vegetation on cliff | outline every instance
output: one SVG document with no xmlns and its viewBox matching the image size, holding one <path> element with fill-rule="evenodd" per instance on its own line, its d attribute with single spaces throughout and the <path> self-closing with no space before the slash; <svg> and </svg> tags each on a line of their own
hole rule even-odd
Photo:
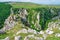
<svg viewBox="0 0 60 40">
<path fill-rule="evenodd" d="M 42 29 L 44 32 L 45 33 L 46 33 L 44 29 L 47 29 L 48 25 L 48 24 L 50 21 L 54 21 L 55 20 L 54 18 L 58 16 L 59 18 L 60 11 L 59 13 L 60 9 L 60 6 L 54 6 L 42 5 L 29 3 L 9 3 L 11 4 L 4 3 L 0 3 L 0 29 L 4 26 L 5 18 L 6 20 L 8 16 L 9 17 L 10 14 L 10 10 L 11 6 L 12 6 L 14 13 L 13 15 L 18 17 L 16 19 L 18 19 L 18 21 L 16 25 L 14 26 L 15 27 L 10 30 L 8 30 L 7 29 L 6 34 L 0 34 L 0 39 L 3 39 L 8 36 L 10 37 L 10 40 L 14 40 L 14 37 L 20 35 L 18 36 L 22 36 L 23 39 L 22 40 L 28 35 L 29 35 L 32 33 L 26 33 L 28 34 L 22 33 L 21 33 L 17 35 L 16 34 L 19 30 L 24 29 L 29 29 L 30 26 L 31 29 L 37 30 L 37 33 L 39 30 L 39 33 Z M 27 21 L 31 24 L 30 25 L 29 27 L 27 26 L 23 25 L 25 24 L 28 24 L 26 23 L 22 24 L 21 19 L 20 21 L 20 17 L 19 9 L 22 9 L 23 8 L 24 10 L 25 8 L 28 14 L 28 16 L 26 16 Z M 60 33 L 60 30 L 58 29 L 53 29 L 54 33 L 50 35 L 47 35 L 49 36 L 45 39 L 48 40 L 60 40 L 60 38 L 54 36 L 56 33 Z M 33 34 L 31 35 L 34 35 L 38 37 L 42 37 L 44 35 L 39 34 L 35 34 L 37 35 Z M 53 18 L 54 20 L 52 20 Z M 37 18 L 37 16 L 38 16 L 38 17 Z M 17 20 L 15 20 L 15 21 L 16 21 Z M 23 26 L 24 26 L 24 27 L 23 28 Z M 50 27 L 50 26 L 49 25 L 49 27 Z M 30 29 L 30 31 L 31 31 L 31 30 Z M 33 40 L 34 40 L 34 39 L 33 38 Z M 19 15 L 19 16 L 18 16 L 18 15 Z"/>
</svg>

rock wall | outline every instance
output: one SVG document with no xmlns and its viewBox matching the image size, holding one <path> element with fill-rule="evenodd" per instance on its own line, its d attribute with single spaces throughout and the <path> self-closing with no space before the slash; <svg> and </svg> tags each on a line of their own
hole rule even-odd
<svg viewBox="0 0 60 40">
<path fill-rule="evenodd" d="M 30 9 L 20 8 L 21 9 L 16 9 L 18 10 L 17 13 L 19 13 L 20 18 L 22 22 L 24 25 L 36 30 L 40 30 L 39 31 L 42 29 L 43 30 L 47 28 L 47 24 L 46 26 L 47 21 L 51 20 L 55 19 L 53 20 L 59 19 L 59 9 L 57 8 L 40 8 L 32 9 L 34 8 Z"/>
<path fill-rule="evenodd" d="M 3 34 L 1 33 L 5 33 L 6 30 L 9 30 L 13 28 L 16 24 L 17 23 L 13 20 L 16 20 L 16 18 L 13 12 L 12 7 L 11 9 L 11 13 L 7 19 L 5 19 L 4 26 L 1 30 L 0 28 L 0 33 Z"/>
<path fill-rule="evenodd" d="M 53 17 L 55 17 L 60 16 L 58 14 L 60 13 L 53 8 L 49 9 L 51 8 L 46 9 L 45 7 L 44 9 L 42 8 L 40 9 L 41 8 L 37 9 L 39 8 L 35 9 L 27 9 L 23 8 L 17 9 L 17 12 L 16 14 L 15 14 L 16 11 L 15 10 L 11 8 L 11 15 L 5 20 L 4 25 L 5 23 L 3 30 L 9 30 L 14 27 L 15 23 L 16 23 L 15 20 L 20 19 L 21 21 L 24 25 L 36 30 L 40 30 L 39 31 L 42 29 L 46 28 L 46 22 L 49 20 L 54 19 L 52 18 L 57 19 Z M 42 9 L 44 10 L 42 12 Z M 16 15 L 17 13 L 17 16 L 16 18 Z M 58 10 L 58 9 L 57 8 L 57 10 Z M 48 15 L 48 13 L 49 13 L 49 14 Z M 55 13 L 55 14 L 54 15 L 54 13 Z M 19 18 L 18 19 L 18 17 L 19 17 Z M 58 17 L 58 19 L 59 19 L 59 18 Z"/>
</svg>

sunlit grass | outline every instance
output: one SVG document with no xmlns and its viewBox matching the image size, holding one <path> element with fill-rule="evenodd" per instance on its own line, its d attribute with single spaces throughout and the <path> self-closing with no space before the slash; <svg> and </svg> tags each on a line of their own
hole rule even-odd
<svg viewBox="0 0 60 40">
<path fill-rule="evenodd" d="M 11 4 L 13 8 L 39 8 L 43 7 L 48 8 L 46 7 L 56 8 L 60 8 L 60 6 L 58 5 L 44 5 L 31 3 L 27 2 L 28 3 L 22 2 L 20 3 L 13 3 Z"/>
<path fill-rule="evenodd" d="M 59 37 L 55 37 L 53 33 L 52 35 L 50 35 L 45 39 L 48 40 L 60 40 L 60 38 Z"/>
</svg>

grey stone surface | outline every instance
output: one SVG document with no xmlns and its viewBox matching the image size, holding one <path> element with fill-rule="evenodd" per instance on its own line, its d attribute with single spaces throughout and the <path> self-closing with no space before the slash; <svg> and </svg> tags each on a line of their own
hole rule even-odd
<svg viewBox="0 0 60 40">
<path fill-rule="evenodd" d="M 24 39 L 25 40 L 29 40 L 29 37 L 26 36 Z"/>
<path fill-rule="evenodd" d="M 21 29 L 23 30 L 19 30 L 16 34 L 17 35 L 21 33 L 28 33 L 27 30 L 28 29 Z"/>
<path fill-rule="evenodd" d="M 3 40 L 11 40 L 9 39 L 11 38 L 7 37 Z"/>
<path fill-rule="evenodd" d="M 60 33 L 56 33 L 55 36 L 56 37 L 60 37 Z"/>
<path fill-rule="evenodd" d="M 20 36 L 15 36 L 15 40 L 22 40 L 22 37 Z"/>
<path fill-rule="evenodd" d="M 44 40 L 47 38 L 48 34 L 43 34 L 43 36 Z"/>
<path fill-rule="evenodd" d="M 41 31 L 37 34 L 44 34 L 44 31 Z"/>
<path fill-rule="evenodd" d="M 16 23 L 13 19 L 14 19 L 14 16 L 10 15 L 5 21 L 4 23 L 4 27 L 1 29 L 5 30 L 9 30 L 13 28 Z"/>
<path fill-rule="evenodd" d="M 48 34 L 52 34 L 55 33 L 51 30 L 47 29 L 46 32 Z"/>
<path fill-rule="evenodd" d="M 0 30 L 0 34 L 2 34 L 7 33 L 3 30 Z"/>
</svg>

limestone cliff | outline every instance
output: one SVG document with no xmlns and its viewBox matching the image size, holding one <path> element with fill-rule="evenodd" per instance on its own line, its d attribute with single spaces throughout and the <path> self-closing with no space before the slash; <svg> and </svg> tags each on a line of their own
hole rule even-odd
<svg viewBox="0 0 60 40">
<path fill-rule="evenodd" d="M 21 21 L 23 25 L 24 24 L 26 26 L 27 26 L 38 31 L 42 30 L 40 29 L 45 29 L 48 25 L 47 26 L 48 22 L 49 21 L 50 21 L 54 19 L 55 21 L 55 19 L 59 19 L 60 16 L 59 16 L 60 12 L 59 14 L 59 9 L 57 8 L 38 8 L 32 9 L 20 8 L 15 8 L 17 9 L 11 8 L 11 12 L 10 16 L 6 19 L 4 23 L 5 23 L 4 28 L 2 29 L 7 30 L 8 28 L 8 30 L 12 28 L 13 28 L 16 23 L 16 22 Z M 56 16 L 57 18 L 55 18 Z M 19 19 L 19 20 L 18 21 L 18 19 Z M 47 24 L 46 25 L 46 23 L 47 23 Z M 58 16 L 58 17 L 57 17 L 57 16 Z"/>
</svg>

